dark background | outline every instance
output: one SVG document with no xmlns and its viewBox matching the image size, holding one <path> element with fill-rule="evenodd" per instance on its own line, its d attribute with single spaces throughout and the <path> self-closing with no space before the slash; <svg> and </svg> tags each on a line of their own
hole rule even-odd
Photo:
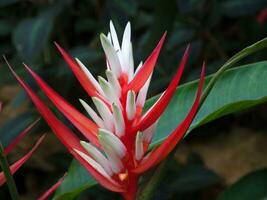
<svg viewBox="0 0 267 200">
<path fill-rule="evenodd" d="M 149 96 L 157 94 L 165 89 L 177 68 L 186 45 L 191 44 L 190 54 L 183 78 L 183 83 L 192 80 L 199 78 L 201 64 L 205 60 L 207 64 L 207 74 L 213 73 L 230 57 L 243 48 L 267 36 L 267 25 L 265 21 L 267 4 L 267 0 L 178 0 L 153 1 L 145 0 L 64 0 L 0 0 L 0 55 L 5 54 L 16 70 L 34 89 L 38 90 L 32 79 L 26 73 L 21 63 L 24 62 L 29 65 L 70 102 L 82 110 L 78 102 L 78 98 L 87 96 L 55 48 L 53 41 L 57 42 L 74 56 L 83 61 L 94 75 L 103 75 L 105 67 L 105 61 L 99 38 L 101 32 L 107 33 L 110 21 L 112 19 L 120 39 L 127 21 L 131 21 L 135 66 L 147 57 L 166 29 L 168 34 L 154 74 Z M 262 105 L 253 109 L 225 117 L 196 130 L 179 147 L 174 160 L 170 160 L 160 187 L 155 194 L 155 199 L 215 199 L 221 191 L 245 174 L 253 170 L 267 166 L 266 155 L 267 136 L 266 115 L 266 105 Z M 28 150 L 39 135 L 45 132 L 49 133 L 45 141 L 31 159 L 16 173 L 15 177 L 20 193 L 24 199 L 34 199 L 43 192 L 51 185 L 67 170 L 71 157 L 50 131 L 42 120 L 36 129 L 27 137 L 23 141 L 9 158 L 12 162 Z M 0 116 L 0 137 L 5 139 L 7 132 L 14 134 L 38 117 L 36 110 L 12 76 L 2 58 L 0 64 L 0 99 L 4 104 L 4 109 Z M 109 192 L 99 187 L 95 187 L 83 195 L 95 199 L 110 199 Z M 262 51 L 239 64 L 259 61 L 266 59 L 267 51 Z M 9 198 L 5 185 L 0 190 L 1 199 Z"/>
</svg>

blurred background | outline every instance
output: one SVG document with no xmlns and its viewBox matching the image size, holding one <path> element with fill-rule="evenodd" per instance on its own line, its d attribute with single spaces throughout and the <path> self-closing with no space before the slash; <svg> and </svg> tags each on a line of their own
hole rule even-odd
<svg viewBox="0 0 267 200">
<path fill-rule="evenodd" d="M 99 38 L 101 32 L 107 33 L 109 26 L 109 21 L 112 19 L 120 39 L 127 21 L 131 21 L 135 66 L 142 60 L 144 61 L 166 29 L 168 34 L 154 74 L 149 96 L 153 96 L 161 92 L 165 89 L 177 68 L 186 45 L 191 44 L 190 55 L 183 78 L 183 83 L 199 78 L 201 64 L 205 60 L 207 64 L 207 74 L 213 73 L 234 54 L 245 47 L 267 36 L 267 0 L 261 0 L 149 0 L 26 0 L 0 0 L 0 54 L 5 55 L 16 70 L 40 95 L 44 97 L 22 66 L 22 62 L 28 64 L 56 90 L 70 102 L 82 111 L 77 98 L 88 98 L 54 46 L 53 41 L 57 42 L 73 56 L 77 57 L 88 66 L 94 75 L 104 75 L 105 61 Z M 266 154 L 267 136 L 267 108 L 265 104 L 237 114 L 229 115 L 193 131 L 179 147 L 174 160 L 169 162 L 161 185 L 155 194 L 154 199 L 216 199 L 219 193 L 247 173 L 267 166 Z M 20 193 L 24 199 L 34 199 L 43 192 L 67 171 L 71 158 L 64 147 L 50 131 L 42 119 L 38 125 L 19 145 L 13 153 L 9 156 L 9 160 L 14 161 L 29 149 L 35 140 L 44 132 L 48 133 L 44 142 L 32 157 L 14 176 Z M 39 116 L 36 110 L 10 73 L 4 61 L 0 58 L 0 100 L 5 107 L 0 115 L 0 139 L 5 146 L 11 136 L 22 130 Z M 112 199 L 110 192 L 96 186 L 80 196 L 79 199 Z M 262 51 L 245 60 L 239 64 L 254 62 L 266 59 L 267 51 Z M 7 187 L 0 187 L 0 199 L 8 199 Z M 62 121 L 66 120 L 61 116 Z"/>
</svg>

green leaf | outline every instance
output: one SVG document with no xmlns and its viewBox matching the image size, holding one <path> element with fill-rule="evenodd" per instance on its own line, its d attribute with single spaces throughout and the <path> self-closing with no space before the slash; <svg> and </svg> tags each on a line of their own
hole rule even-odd
<svg viewBox="0 0 267 200">
<path fill-rule="evenodd" d="M 118 7 L 119 7 L 125 12 L 131 16 L 132 16 L 136 13 L 137 9 L 137 6 L 136 1 L 132 0 L 114 0 L 114 3 L 118 5 Z"/>
<path fill-rule="evenodd" d="M 0 128 L 0 140 L 3 146 L 5 147 L 9 145 L 11 141 L 15 138 L 36 119 L 35 116 L 32 115 L 32 113 L 23 113 L 9 120 L 3 125 Z"/>
<path fill-rule="evenodd" d="M 19 23 L 13 33 L 12 37 L 13 43 L 15 46 L 21 59 L 27 62 L 33 62 L 38 59 L 47 43 L 53 27 L 55 17 L 61 10 L 60 4 L 57 6 L 49 7 L 48 9 L 43 11 L 41 14 L 36 17 L 23 20 Z"/>
<path fill-rule="evenodd" d="M 221 5 L 221 9 L 220 9 L 223 14 L 232 17 L 236 17 L 246 15 L 250 15 L 255 13 L 260 10 L 265 8 L 267 5 L 267 1 L 265 0 L 229 0 L 225 1 L 222 1 Z"/>
<path fill-rule="evenodd" d="M 263 200 L 267 198 L 267 191 L 266 187 L 267 183 L 267 169 L 263 169 L 251 173 L 243 177 L 224 192 L 219 196 L 218 200 Z"/>
<path fill-rule="evenodd" d="M 186 13 L 195 11 L 199 9 L 199 10 L 202 9 L 203 5 L 204 5 L 204 1 L 202 0 L 177 0 L 177 4 L 180 12 L 184 14 Z"/>
<path fill-rule="evenodd" d="M 255 63 L 231 69 L 225 72 L 216 83 L 214 87 L 199 111 L 190 127 L 190 130 L 199 126 L 207 123 L 228 114 L 236 112 L 256 105 L 265 102 L 267 99 L 267 87 L 264 87 L 266 81 L 267 71 L 267 61 Z M 171 101 L 169 105 L 161 117 L 153 140 L 153 145 L 161 143 L 177 126 L 184 118 L 190 108 L 195 97 L 198 82 L 194 81 L 180 86 Z M 157 96 L 147 101 L 146 108 L 147 109 L 159 98 Z M 205 78 L 205 84 L 211 79 L 211 76 Z"/>
<path fill-rule="evenodd" d="M 63 182 L 57 190 L 55 195 L 53 199 L 56 200 L 69 200 L 73 199 L 77 196 L 83 191 L 87 189 L 96 184 L 96 182 L 84 168 L 74 159 L 71 164 L 69 168 L 67 176 L 65 177 Z"/>
<path fill-rule="evenodd" d="M 14 27 L 14 22 L 12 20 L 6 19 L 1 19 L 0 22 L 0 28 L 1 26 L 0 31 L 0 36 L 8 36 L 12 31 Z"/>
<path fill-rule="evenodd" d="M 52 21 L 48 21 L 46 18 L 42 17 L 36 17 L 38 18 L 33 18 L 24 20 L 21 22 L 19 24 L 16 28 L 13 35 L 13 42 L 16 48 L 21 59 L 25 60 L 28 62 L 32 62 L 36 60 L 40 55 L 44 46 L 48 40 L 48 37 L 52 29 Z"/>
<path fill-rule="evenodd" d="M 1 0 L 0 3 L 0 7 L 8 6 L 16 3 L 17 2 L 19 1 L 17 0 Z"/>
<path fill-rule="evenodd" d="M 191 126 L 190 130 L 211 121 L 228 114 L 251 107 L 264 102 L 267 100 L 267 87 L 265 87 L 267 80 L 267 61 L 263 62 L 255 63 L 229 70 L 224 73 L 215 85 L 213 89 L 200 110 Z M 196 90 L 198 85 L 198 81 L 193 81 L 179 87 L 166 110 L 160 119 L 152 144 L 153 145 L 161 143 L 182 120 L 186 116 L 195 97 Z M 75 185 L 83 191 L 83 190 L 87 189 L 95 183 L 85 183 L 79 179 L 76 179 Z M 156 96 L 146 102 L 145 108 L 147 109 L 153 105 L 159 96 Z M 205 79 L 205 84 L 210 80 L 212 76 L 210 76 Z M 80 177 L 80 165 L 77 164 L 79 172 L 78 171 Z M 75 173 L 74 167 L 72 167 L 72 173 Z M 88 176 L 87 172 L 83 176 Z"/>
</svg>

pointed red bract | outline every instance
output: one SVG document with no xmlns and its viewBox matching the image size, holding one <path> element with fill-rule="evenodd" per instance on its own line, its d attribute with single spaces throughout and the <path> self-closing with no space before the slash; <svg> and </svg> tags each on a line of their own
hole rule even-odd
<svg viewBox="0 0 267 200">
<path fill-rule="evenodd" d="M 40 137 L 36 143 L 30 151 L 20 159 L 10 166 L 10 170 L 12 175 L 29 159 L 33 153 L 41 143 L 43 140 L 45 136 L 45 133 L 44 135 Z M 3 172 L 1 172 L 0 175 L 0 186 L 4 184 L 6 181 L 5 176 Z"/>
<path fill-rule="evenodd" d="M 60 186 L 64 179 L 67 174 L 66 172 L 63 177 L 62 177 L 51 187 L 37 199 L 40 200 L 44 200 L 48 199 L 49 196 Z"/>
<path fill-rule="evenodd" d="M 61 54 L 79 81 L 80 83 L 86 91 L 90 96 L 96 96 L 96 89 L 89 79 L 87 77 L 80 67 L 76 61 L 72 59 L 70 55 L 68 55 L 64 49 L 58 44 L 55 41 L 54 43 Z"/>
<path fill-rule="evenodd" d="M 145 114 L 138 123 L 133 129 L 136 131 L 142 131 L 144 130 L 154 123 L 161 115 L 162 114 L 169 103 L 178 85 L 184 69 L 188 55 L 189 48 L 189 44 L 184 54 L 179 68 L 176 74 L 171 82 L 168 87 L 158 100 Z"/>
<path fill-rule="evenodd" d="M 39 76 L 26 65 L 24 65 L 41 88 L 46 95 L 62 113 L 69 119 L 84 136 L 97 147 L 101 147 L 97 137 L 98 128 L 96 124 L 82 114 L 80 112 L 67 102 L 44 81 L 42 80 L 40 76 Z"/>
<path fill-rule="evenodd" d="M 77 154 L 74 150 L 75 149 L 76 149 L 88 155 L 88 154 L 81 145 L 80 142 L 79 138 L 75 136 L 71 130 L 60 121 L 55 116 L 42 101 L 24 81 L 15 73 L 11 66 L 7 63 L 11 71 L 20 84 L 22 86 L 29 96 L 39 112 L 41 114 L 48 124 L 53 131 L 60 140 L 81 164 L 87 169 L 102 186 L 110 190 L 118 192 L 122 192 L 125 190 L 119 184 L 115 184 L 115 182 L 108 179 L 101 174 L 96 170 L 87 162 Z"/>
<path fill-rule="evenodd" d="M 70 67 L 73 72 L 80 83 L 88 94 L 88 95 L 92 97 L 94 96 L 99 98 L 100 99 L 111 109 L 111 106 L 102 95 L 99 94 L 94 86 L 83 71 L 77 62 L 71 58 L 71 56 L 67 54 L 67 53 L 60 45 L 55 42 L 54 43 L 64 59 Z"/>
<path fill-rule="evenodd" d="M 24 89 L 32 100 L 40 114 L 41 114 L 51 128 L 56 134 L 59 138 L 63 144 L 69 148 L 76 148 L 80 150 L 82 150 L 81 146 L 80 145 L 79 138 L 74 135 L 67 126 L 66 126 L 60 121 L 57 118 L 49 109 L 26 83 L 14 72 L 12 68 L 10 68 L 13 74 L 20 84 Z"/>
<path fill-rule="evenodd" d="M 40 119 L 37 119 L 24 130 L 14 139 L 11 142 L 5 149 L 4 147 L 4 152 L 6 155 L 11 151 L 13 150 L 17 143 L 19 143 L 24 136 L 37 124 L 37 121 L 38 123 Z"/>
<path fill-rule="evenodd" d="M 140 89 L 141 89 L 148 79 L 152 73 L 156 63 L 158 57 L 162 46 L 164 42 L 167 32 L 165 32 L 156 47 L 140 69 L 135 76 L 128 85 L 127 88 L 126 92 L 130 90 L 132 90 L 136 93 L 138 93 Z"/>
<path fill-rule="evenodd" d="M 177 144 L 182 138 L 188 129 L 190 125 L 196 114 L 199 102 L 204 78 L 205 65 L 203 64 L 201 76 L 200 80 L 196 97 L 190 111 L 186 117 L 183 121 L 168 137 L 160 146 L 153 151 L 151 153 L 148 158 L 141 163 L 134 169 L 133 168 L 132 172 L 137 173 L 142 173 L 152 167 L 156 165 L 166 157 L 174 148 Z"/>
</svg>

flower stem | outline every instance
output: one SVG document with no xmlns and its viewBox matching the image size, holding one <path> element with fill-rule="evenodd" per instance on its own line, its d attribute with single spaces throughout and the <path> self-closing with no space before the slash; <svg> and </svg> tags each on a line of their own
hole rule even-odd
<svg viewBox="0 0 267 200">
<path fill-rule="evenodd" d="M 5 176 L 8 187 L 12 200 L 18 200 L 20 199 L 19 196 L 16 186 L 15 182 L 12 175 L 11 174 L 8 162 L 3 150 L 2 144 L 0 142 L 0 164 L 2 169 Z"/>
<path fill-rule="evenodd" d="M 130 182 L 129 183 L 127 191 L 128 192 L 122 193 L 123 198 L 126 200 L 136 200 L 137 192 L 137 188 L 138 190 L 137 186 L 139 178 L 140 177 L 135 174 L 130 173 L 128 174 Z"/>
</svg>

